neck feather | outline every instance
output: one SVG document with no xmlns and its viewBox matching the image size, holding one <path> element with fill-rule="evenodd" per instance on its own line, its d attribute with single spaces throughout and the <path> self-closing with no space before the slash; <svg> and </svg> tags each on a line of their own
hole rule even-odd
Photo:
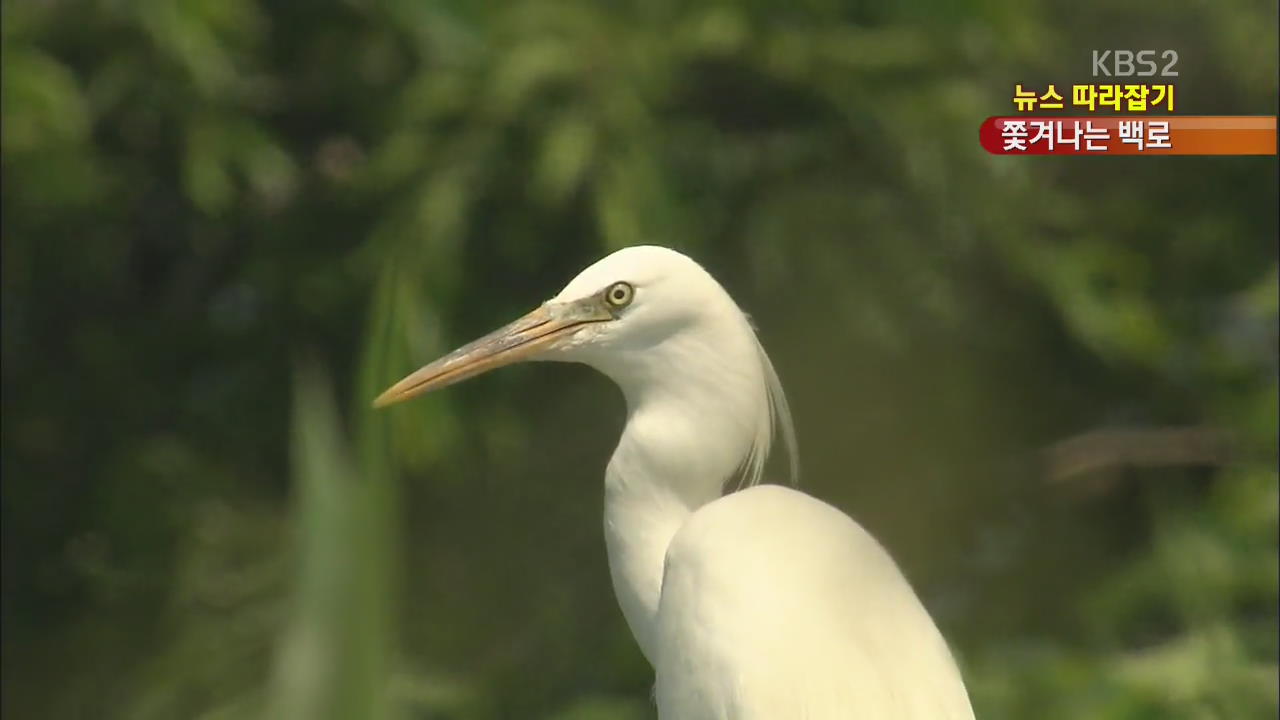
<svg viewBox="0 0 1280 720">
<path fill-rule="evenodd" d="M 749 476 L 759 471 L 751 465 L 763 461 L 772 431 L 773 394 L 777 382 L 744 317 L 740 332 L 727 338 L 688 333 L 686 339 L 674 338 L 647 352 L 642 368 L 616 367 L 601 368 L 621 386 L 628 403 L 628 422 L 606 472 L 605 531 L 614 588 L 629 626 L 646 656 L 653 660 L 656 619 L 665 555 L 671 540 L 693 511 L 721 496 L 724 484 L 745 469 Z"/>
</svg>

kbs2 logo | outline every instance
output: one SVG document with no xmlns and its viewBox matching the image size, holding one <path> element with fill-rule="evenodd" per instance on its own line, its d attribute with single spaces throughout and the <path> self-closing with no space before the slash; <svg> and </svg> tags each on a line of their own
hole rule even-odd
<svg viewBox="0 0 1280 720">
<path fill-rule="evenodd" d="M 1114 50 L 1092 50 L 1092 68 L 1093 76 L 1118 77 L 1148 77 L 1156 75 L 1158 67 L 1156 60 L 1157 50 L 1145 50 L 1137 51 L 1118 49 Z M 1178 53 L 1174 50 L 1165 50 L 1158 55 L 1163 64 L 1158 74 L 1165 77 L 1175 77 L 1180 74 L 1172 68 L 1178 63 Z"/>
</svg>

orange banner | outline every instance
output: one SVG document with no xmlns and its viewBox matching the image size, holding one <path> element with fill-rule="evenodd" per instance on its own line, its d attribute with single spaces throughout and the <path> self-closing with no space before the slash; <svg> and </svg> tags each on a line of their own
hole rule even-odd
<svg viewBox="0 0 1280 720">
<path fill-rule="evenodd" d="M 1277 120 L 1275 116 L 1175 116 L 1116 117 L 1016 116 L 988 118 L 981 126 L 979 133 L 981 145 L 993 154 L 1010 155 L 1275 155 L 1277 151 Z"/>
</svg>

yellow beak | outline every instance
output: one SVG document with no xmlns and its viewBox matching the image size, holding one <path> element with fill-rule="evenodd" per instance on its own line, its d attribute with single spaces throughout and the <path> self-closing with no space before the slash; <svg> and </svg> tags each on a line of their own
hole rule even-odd
<svg viewBox="0 0 1280 720">
<path fill-rule="evenodd" d="M 407 400 L 434 389 L 439 389 L 497 368 L 527 359 L 562 337 L 589 323 L 611 320 L 613 316 L 592 297 L 569 303 L 547 303 L 508 325 L 484 336 L 415 371 L 382 393 L 372 404 L 376 409 Z"/>
</svg>

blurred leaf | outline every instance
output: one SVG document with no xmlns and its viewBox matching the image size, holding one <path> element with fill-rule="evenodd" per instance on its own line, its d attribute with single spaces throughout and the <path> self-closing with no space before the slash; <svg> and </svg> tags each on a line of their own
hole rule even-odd
<svg viewBox="0 0 1280 720">
<path fill-rule="evenodd" d="M 45 53 L 33 48 L 14 47 L 12 43 L 5 43 L 2 90 L 4 122 L 2 140 L 5 153 L 18 153 L 61 144 L 74 144 L 85 140 L 92 121 L 82 93 L 76 78 L 65 66 Z"/>
<path fill-rule="evenodd" d="M 299 572 L 290 619 L 278 653 L 267 716 L 284 719 L 356 718 L 394 718 L 388 686 L 389 676 L 392 601 L 387 540 L 380 528 L 387 527 L 386 478 L 359 473 L 349 452 L 326 380 L 313 368 L 302 368 L 295 383 L 294 466 L 296 470 Z"/>
</svg>

